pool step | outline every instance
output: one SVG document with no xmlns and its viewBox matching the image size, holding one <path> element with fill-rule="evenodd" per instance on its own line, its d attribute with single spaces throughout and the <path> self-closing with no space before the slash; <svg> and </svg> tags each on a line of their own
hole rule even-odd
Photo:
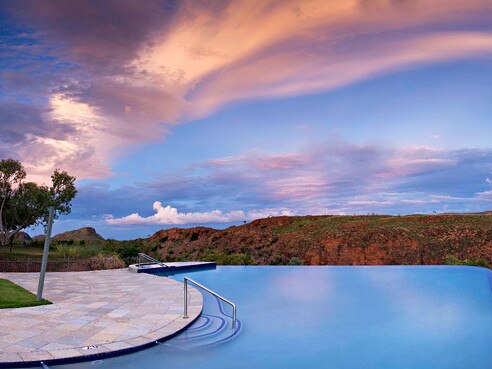
<svg viewBox="0 0 492 369">
<path fill-rule="evenodd" d="M 242 326 L 240 319 L 233 323 L 231 317 L 225 313 L 220 301 L 215 297 L 208 297 L 204 305 L 206 311 L 188 328 L 183 333 L 168 341 L 164 342 L 165 345 L 179 349 L 188 349 L 200 347 L 205 347 L 224 343 L 235 338 L 240 333 Z"/>
</svg>

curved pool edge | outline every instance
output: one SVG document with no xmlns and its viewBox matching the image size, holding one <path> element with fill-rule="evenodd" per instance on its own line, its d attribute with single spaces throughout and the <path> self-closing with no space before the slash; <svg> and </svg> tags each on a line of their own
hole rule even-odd
<svg viewBox="0 0 492 369">
<path fill-rule="evenodd" d="M 12 361 L 0 361 L 0 368 L 19 368 L 40 367 L 43 363 L 47 365 L 59 365 L 98 360 L 124 355 L 143 350 L 160 344 L 177 336 L 188 328 L 202 315 L 203 309 L 203 294 L 197 289 L 193 287 L 188 287 L 190 292 L 194 295 L 200 296 L 200 304 L 188 305 L 188 318 L 178 317 L 169 323 L 145 335 L 136 336 L 126 342 L 116 341 L 98 345 L 94 348 L 99 352 L 84 354 L 80 353 L 59 358 L 47 357 L 42 357 L 43 351 L 38 351 L 40 357 L 34 360 Z M 172 279 L 168 279 L 169 282 L 183 285 L 183 283 Z M 182 321 L 186 321 L 185 325 Z"/>
<path fill-rule="evenodd" d="M 147 343 L 127 348 L 111 351 L 87 355 L 70 357 L 66 358 L 31 361 L 15 362 L 0 362 L 0 368 L 27 368 L 39 366 L 42 366 L 43 363 L 47 365 L 58 365 L 69 364 L 88 361 L 99 360 L 128 354 L 147 349 L 153 347 L 173 338 L 183 332 L 201 316 L 203 309 L 203 305 L 199 313 L 188 322 L 185 326 L 170 334 Z"/>
</svg>

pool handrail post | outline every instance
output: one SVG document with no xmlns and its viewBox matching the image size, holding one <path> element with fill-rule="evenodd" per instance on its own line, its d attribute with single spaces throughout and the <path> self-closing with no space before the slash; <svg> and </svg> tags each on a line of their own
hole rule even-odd
<svg viewBox="0 0 492 369">
<path fill-rule="evenodd" d="M 187 292 L 188 282 L 186 277 L 184 280 L 184 313 L 183 318 L 186 319 L 188 318 L 188 313 L 187 315 L 188 309 L 188 303 Z"/>
<path fill-rule="evenodd" d="M 163 262 L 151 257 L 148 255 L 144 253 L 138 253 L 137 263 L 137 267 L 147 264 L 158 264 L 164 267 L 168 268 L 169 266 Z M 146 263 L 142 262 L 142 258 L 143 259 L 148 261 Z"/>
<path fill-rule="evenodd" d="M 183 317 L 184 319 L 188 318 L 187 311 L 188 313 L 188 298 L 187 294 L 188 282 L 192 283 L 213 295 L 223 301 L 232 306 L 233 312 L 232 321 L 233 319 L 233 323 L 235 326 L 236 320 L 236 304 L 208 288 L 201 284 L 187 277 L 184 277 L 184 312 Z"/>
</svg>

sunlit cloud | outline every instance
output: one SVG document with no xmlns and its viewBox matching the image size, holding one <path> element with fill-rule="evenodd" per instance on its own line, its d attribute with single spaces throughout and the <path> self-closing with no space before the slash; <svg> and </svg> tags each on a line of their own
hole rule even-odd
<svg viewBox="0 0 492 369">
<path fill-rule="evenodd" d="M 165 5 L 159 1 L 150 1 L 140 4 L 130 1 L 107 1 L 94 4 L 82 1 L 14 2 L 5 8 L 21 26 L 30 29 L 29 46 L 14 44 L 21 36 L 9 41 L 8 55 L 25 67 L 14 66 L 5 72 L 6 87 L 18 94 L 21 89 L 44 113 L 40 115 L 41 123 L 55 129 L 72 129 L 72 133 L 64 137 L 52 137 L 46 132 L 34 133 L 36 122 L 26 125 L 29 137 L 8 136 L 19 140 L 8 148 L 39 173 L 47 175 L 55 166 L 62 166 L 84 178 L 98 178 L 111 175 L 111 161 L 139 145 L 163 140 L 173 125 L 209 115 L 228 104 L 239 101 L 278 98 L 308 94 L 335 89 L 380 75 L 410 68 L 464 58 L 489 58 L 492 54 L 492 32 L 469 27 L 475 17 L 492 11 L 491 1 L 448 1 L 436 0 L 416 3 L 409 1 L 270 1 L 183 2 Z M 287 169 L 294 158 L 272 158 L 267 164 Z M 396 164 L 403 171 L 412 171 L 422 163 Z M 50 54 L 49 61 L 37 64 L 32 61 Z"/>
</svg>

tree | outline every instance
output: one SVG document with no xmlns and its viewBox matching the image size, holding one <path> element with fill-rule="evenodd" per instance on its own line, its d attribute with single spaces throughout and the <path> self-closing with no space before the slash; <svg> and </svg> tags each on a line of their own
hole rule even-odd
<svg viewBox="0 0 492 369">
<path fill-rule="evenodd" d="M 0 245 L 4 246 L 9 245 L 11 246 L 14 238 L 21 230 L 35 225 L 46 224 L 48 216 L 48 210 L 52 205 L 55 209 L 55 218 L 62 214 L 67 214 L 71 212 L 71 201 L 75 196 L 77 192 L 76 188 L 74 184 L 76 178 L 63 171 L 55 170 L 51 177 L 53 186 L 49 187 L 43 185 L 39 185 L 33 182 L 25 182 L 26 173 L 22 165 L 19 161 L 12 159 L 0 160 Z"/>
</svg>

